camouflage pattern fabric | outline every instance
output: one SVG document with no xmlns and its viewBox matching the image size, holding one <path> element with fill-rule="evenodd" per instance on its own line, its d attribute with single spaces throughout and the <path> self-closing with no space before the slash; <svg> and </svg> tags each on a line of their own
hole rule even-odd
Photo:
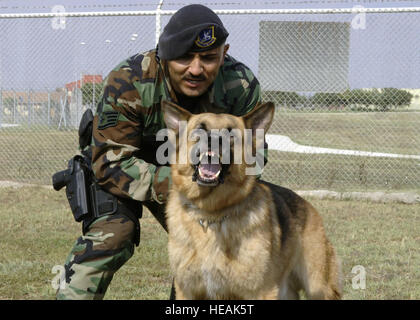
<svg viewBox="0 0 420 320">
<path fill-rule="evenodd" d="M 167 227 L 164 215 L 164 205 L 172 182 L 170 167 L 158 163 L 156 159 L 156 150 L 162 142 L 156 142 L 156 133 L 165 126 L 160 105 L 161 99 L 168 99 L 162 81 L 163 75 L 155 59 L 155 50 L 138 54 L 119 64 L 106 78 L 102 98 L 99 103 L 93 122 L 92 145 L 92 168 L 99 184 L 107 191 L 119 197 L 140 201 L 148 208 L 166 231 Z M 103 216 L 93 222 L 86 233 L 77 240 L 69 255 L 65 264 L 66 276 L 65 288 L 57 291 L 57 299 L 102 299 L 115 272 L 133 255 L 134 249 L 133 235 L 135 227 L 133 221 L 121 215 Z M 240 116 L 252 110 L 260 101 L 260 86 L 253 74 L 246 66 L 227 56 L 210 91 L 200 97 L 200 102 L 191 109 L 179 102 L 173 90 L 168 86 L 170 98 L 193 113 L 209 112 L 220 113 L 228 113 Z"/>
<path fill-rule="evenodd" d="M 165 203 L 171 183 L 170 168 L 162 169 L 156 158 L 156 151 L 159 145 L 155 138 L 158 131 L 166 127 L 164 123 L 160 104 L 162 100 L 170 98 L 175 102 L 179 103 L 176 95 L 168 83 L 169 98 L 165 91 L 162 72 L 165 68 L 165 62 L 161 61 L 164 67 L 160 69 L 155 57 L 155 49 L 142 54 L 138 54 L 119 64 L 108 76 L 105 81 L 103 96 L 99 103 L 93 123 L 92 155 L 93 169 L 99 184 L 114 195 L 125 198 L 130 198 L 140 201 L 152 200 L 161 203 Z M 200 97 L 200 102 L 191 108 L 181 105 L 193 113 L 211 112 L 218 113 L 227 113 L 239 116 L 245 114 L 254 108 L 260 101 L 260 85 L 250 69 L 230 56 L 227 56 L 210 90 Z"/>
<path fill-rule="evenodd" d="M 64 266 L 65 272 L 65 284 L 63 289 L 58 289 L 56 297 L 59 300 L 98 300 L 102 299 L 114 274 L 126 261 L 130 259 L 134 252 L 134 245 L 133 241 L 134 231 L 134 223 L 129 219 L 122 215 L 116 214 L 99 218 L 90 226 L 89 230 L 85 235 L 78 238 L 69 255 Z"/>
</svg>

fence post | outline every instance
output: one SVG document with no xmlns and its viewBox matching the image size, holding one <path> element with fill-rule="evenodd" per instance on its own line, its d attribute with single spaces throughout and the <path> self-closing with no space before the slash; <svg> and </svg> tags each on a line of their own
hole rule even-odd
<svg viewBox="0 0 420 320">
<path fill-rule="evenodd" d="M 36 96 L 37 95 L 33 93 L 35 92 L 31 89 L 30 93 L 31 97 L 31 126 L 35 124 L 36 124 L 35 121 L 35 112 L 34 108 Z"/>
<path fill-rule="evenodd" d="M 28 117 L 28 124 L 30 127 L 31 123 L 31 103 L 30 90 L 28 90 L 27 93 L 27 101 Z"/>
<path fill-rule="evenodd" d="M 48 92 L 48 98 L 47 113 L 47 124 L 49 128 L 50 126 L 50 118 L 51 102 L 51 94 L 49 90 Z"/>
<path fill-rule="evenodd" d="M 17 107 L 16 98 L 16 92 L 17 91 L 13 90 L 13 124 L 16 124 L 16 111 Z"/>
<path fill-rule="evenodd" d="M 155 42 L 155 46 L 157 45 L 159 40 L 161 28 L 161 9 L 164 0 L 160 0 L 160 1 L 156 10 L 156 31 Z"/>
<path fill-rule="evenodd" d="M 2 127 L 3 111 L 3 105 L 2 94 L 2 90 L 0 87 L 0 128 Z"/>
<path fill-rule="evenodd" d="M 61 96 L 60 95 L 60 100 L 61 112 L 59 121 L 58 125 L 58 129 L 60 130 L 62 122 L 64 123 L 64 126 L 66 129 L 67 125 L 67 119 L 66 114 L 67 110 L 66 105 L 68 101 L 68 91 L 67 87 L 65 91 L 64 98 Z M 69 112 L 71 111 L 69 110 L 67 111 Z"/>
<path fill-rule="evenodd" d="M 34 111 L 34 101 L 35 103 L 34 93 L 32 89 L 30 90 L 31 102 L 31 126 L 34 125 L 35 116 Z"/>
<path fill-rule="evenodd" d="M 79 110 L 83 105 L 83 94 L 82 90 L 83 82 L 82 84 L 83 73 L 81 73 L 80 76 L 80 85 L 81 99 L 79 100 L 80 104 L 81 105 L 77 104 L 76 111 L 76 121 L 71 121 L 74 123 L 70 123 L 70 126 L 76 126 L 77 121 L 78 123 L 79 114 Z M 70 110 L 70 115 L 71 113 L 71 108 Z"/>
<path fill-rule="evenodd" d="M 94 75 L 92 82 L 92 106 L 96 105 L 95 104 L 95 81 L 96 77 Z"/>
</svg>

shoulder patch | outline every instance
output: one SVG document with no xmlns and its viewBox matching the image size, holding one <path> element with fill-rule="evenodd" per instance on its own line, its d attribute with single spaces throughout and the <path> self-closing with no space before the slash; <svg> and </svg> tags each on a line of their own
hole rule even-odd
<svg viewBox="0 0 420 320">
<path fill-rule="evenodd" d="M 104 111 L 106 112 L 102 112 L 99 116 L 98 125 L 98 129 L 101 130 L 111 127 L 116 126 L 116 125 L 118 121 L 119 112 L 115 111 Z"/>
</svg>

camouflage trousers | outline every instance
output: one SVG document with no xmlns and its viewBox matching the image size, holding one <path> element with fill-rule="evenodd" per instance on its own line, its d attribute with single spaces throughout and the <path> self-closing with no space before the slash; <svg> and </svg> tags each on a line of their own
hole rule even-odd
<svg viewBox="0 0 420 320">
<path fill-rule="evenodd" d="M 114 275 L 133 255 L 135 246 L 135 223 L 124 215 L 118 213 L 102 216 L 91 223 L 87 231 L 84 235 L 78 238 L 66 260 L 64 267 L 65 273 L 65 285 L 61 285 L 57 292 L 56 297 L 59 300 L 98 300 L 103 299 L 107 289 Z M 167 231 L 164 214 L 164 206 L 156 203 L 144 203 L 144 204 Z"/>
</svg>

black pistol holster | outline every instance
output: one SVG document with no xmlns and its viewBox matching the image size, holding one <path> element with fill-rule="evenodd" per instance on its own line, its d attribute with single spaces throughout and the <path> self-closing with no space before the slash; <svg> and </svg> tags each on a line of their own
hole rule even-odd
<svg viewBox="0 0 420 320">
<path fill-rule="evenodd" d="M 55 173 L 52 178 L 53 186 L 57 191 L 66 186 L 66 195 L 70 205 L 74 218 L 78 222 L 83 222 L 82 229 L 84 235 L 93 221 L 100 217 L 117 213 L 124 215 L 134 222 L 135 226 L 135 235 L 133 241 L 138 247 L 140 238 L 140 225 L 139 220 L 142 214 L 142 205 L 138 201 L 127 199 L 121 199 L 102 189 L 96 181 L 91 166 L 91 152 L 90 143 L 92 135 L 93 116 L 92 112 L 89 108 L 83 115 L 80 123 L 79 132 L 79 143 L 82 155 L 77 155 L 68 161 L 68 169 Z"/>
<path fill-rule="evenodd" d="M 88 216 L 90 211 L 90 198 L 88 190 L 91 181 L 88 167 L 83 156 L 77 155 L 68 161 L 68 169 L 55 173 L 52 178 L 52 183 L 55 190 L 57 191 L 66 186 L 66 195 L 70 205 L 74 218 L 78 222 L 80 222 Z"/>
</svg>

